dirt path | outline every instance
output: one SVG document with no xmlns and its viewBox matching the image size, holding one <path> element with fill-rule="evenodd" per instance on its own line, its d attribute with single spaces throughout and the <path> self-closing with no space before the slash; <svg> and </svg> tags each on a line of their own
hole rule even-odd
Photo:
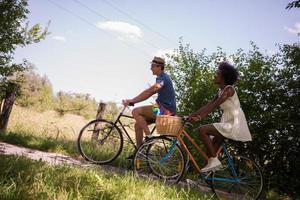
<svg viewBox="0 0 300 200">
<path fill-rule="evenodd" d="M 34 160 L 41 160 L 50 164 L 51 165 L 60 165 L 65 164 L 73 166 L 88 167 L 99 168 L 105 170 L 105 171 L 114 173 L 123 174 L 127 172 L 131 172 L 131 171 L 111 166 L 107 165 L 96 165 L 90 164 L 65 155 L 56 153 L 45 152 L 18 146 L 6 143 L 0 142 L 0 154 L 7 155 L 24 156 Z M 203 192 L 211 192 L 210 188 L 203 185 L 204 186 L 197 186 L 197 188 L 201 190 Z M 182 181 L 178 184 L 183 187 L 190 187 L 187 183 Z"/>
<path fill-rule="evenodd" d="M 117 173 L 124 173 L 127 171 L 126 170 L 111 166 L 107 165 L 93 165 L 74 158 L 72 157 L 61 154 L 55 153 L 45 152 L 33 149 L 18 146 L 6 143 L 0 142 L 0 154 L 7 155 L 24 156 L 33 160 L 40 160 L 46 162 L 51 165 L 60 165 L 65 164 L 73 166 L 88 167 L 97 167 L 106 171 Z"/>
</svg>

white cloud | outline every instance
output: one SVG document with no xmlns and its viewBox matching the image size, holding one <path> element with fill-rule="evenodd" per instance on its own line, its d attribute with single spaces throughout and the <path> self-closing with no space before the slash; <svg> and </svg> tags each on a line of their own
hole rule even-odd
<svg viewBox="0 0 300 200">
<path fill-rule="evenodd" d="M 137 26 L 125 22 L 117 21 L 107 21 L 105 22 L 99 22 L 95 25 L 100 29 L 116 33 L 119 35 L 119 39 L 123 39 L 123 37 L 133 40 L 144 37 L 143 36 L 143 33 L 141 29 Z"/>
<path fill-rule="evenodd" d="M 59 41 L 66 42 L 66 38 L 63 36 L 53 36 L 52 39 L 55 40 Z"/>
<path fill-rule="evenodd" d="M 285 27 L 285 29 L 289 32 L 293 34 L 299 34 L 300 32 L 300 22 L 296 22 L 293 27 Z"/>
</svg>

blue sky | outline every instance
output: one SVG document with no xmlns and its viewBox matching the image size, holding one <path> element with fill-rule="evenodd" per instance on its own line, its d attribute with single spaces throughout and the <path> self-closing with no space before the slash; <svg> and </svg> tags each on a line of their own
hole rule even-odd
<svg viewBox="0 0 300 200">
<path fill-rule="evenodd" d="M 132 0 L 29 0 L 29 20 L 31 24 L 39 23 L 45 26 L 50 19 L 51 21 L 49 29 L 51 33 L 46 39 L 40 43 L 17 49 L 15 59 L 18 62 L 25 58 L 34 64 L 38 73 L 47 75 L 52 83 L 54 91 L 65 91 L 70 92 L 89 93 L 98 100 L 121 102 L 123 98 L 132 98 L 155 81 L 155 77 L 151 73 L 149 63 L 154 55 L 159 55 L 178 47 L 178 38 L 182 36 L 185 43 L 189 43 L 196 52 L 206 47 L 210 51 L 215 51 L 218 45 L 230 54 L 239 48 L 250 49 L 249 41 L 253 41 L 262 49 L 272 53 L 276 49 L 275 44 L 281 44 L 297 42 L 300 38 L 296 33 L 300 31 L 300 9 L 285 10 L 286 5 L 291 1 L 285 0 L 196 0 L 154 0 L 150 1 Z"/>
</svg>

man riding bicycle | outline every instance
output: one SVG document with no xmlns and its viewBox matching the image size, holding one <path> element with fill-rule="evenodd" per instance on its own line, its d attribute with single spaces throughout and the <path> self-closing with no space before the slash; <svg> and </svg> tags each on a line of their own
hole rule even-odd
<svg viewBox="0 0 300 200">
<path fill-rule="evenodd" d="M 158 57 L 154 57 L 151 63 L 151 70 L 153 74 L 157 76 L 156 83 L 141 93 L 137 96 L 131 99 L 127 99 L 123 101 L 123 105 L 126 106 L 144 101 L 146 100 L 156 93 L 158 93 L 158 98 L 157 96 L 156 103 L 158 107 L 161 115 L 175 115 L 176 111 L 176 107 L 175 92 L 173 86 L 172 81 L 169 76 L 169 75 L 164 72 L 165 62 L 163 58 Z M 133 109 L 132 114 L 136 121 L 135 125 L 136 141 L 137 148 L 142 144 L 143 140 L 143 132 L 146 136 L 150 136 L 150 132 L 148 124 L 155 122 L 156 116 L 153 111 L 153 105 L 144 106 L 138 107 Z M 135 152 L 133 154 L 127 157 L 127 159 L 132 159 Z"/>
</svg>

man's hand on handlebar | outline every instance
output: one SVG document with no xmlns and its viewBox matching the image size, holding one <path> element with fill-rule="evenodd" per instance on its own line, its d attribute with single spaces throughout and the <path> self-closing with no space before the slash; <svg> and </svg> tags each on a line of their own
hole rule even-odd
<svg viewBox="0 0 300 200">
<path fill-rule="evenodd" d="M 127 100 L 122 100 L 122 102 L 125 107 L 130 106 L 134 106 L 134 104 L 131 99 L 125 99 Z"/>
</svg>

